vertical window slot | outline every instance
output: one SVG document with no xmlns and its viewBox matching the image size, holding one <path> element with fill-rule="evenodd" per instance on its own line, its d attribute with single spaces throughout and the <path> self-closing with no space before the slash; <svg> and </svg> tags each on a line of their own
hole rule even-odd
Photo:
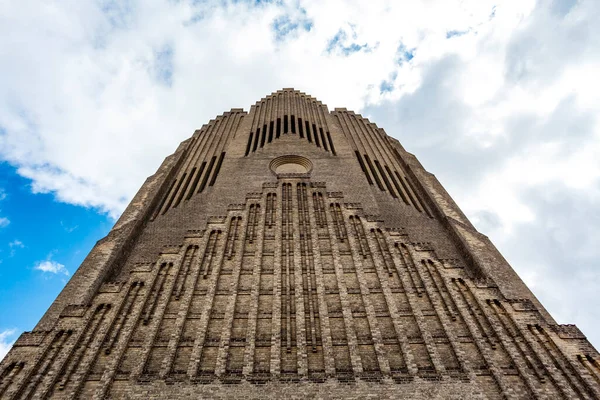
<svg viewBox="0 0 600 400">
<path fill-rule="evenodd" d="M 253 132 L 250 132 L 249 135 L 248 141 L 245 153 L 245 156 L 248 156 L 252 143 L 253 136 Z"/>
<path fill-rule="evenodd" d="M 270 121 L 269 127 L 269 131 L 268 142 L 271 143 L 273 139 L 273 135 L 274 121 Z"/>
<path fill-rule="evenodd" d="M 320 144 L 318 134 L 318 130 L 317 132 L 316 125 L 314 124 L 312 124 L 313 131 L 315 143 L 318 146 L 316 147 L 321 147 Z"/>
<path fill-rule="evenodd" d="M 199 188 L 198 193 L 201 193 L 204 189 L 208 181 L 208 179 L 212 171 L 212 169 L 216 160 L 216 156 L 213 156 L 210 161 L 208 167 L 204 176 L 202 180 L 202 182 Z"/>
<path fill-rule="evenodd" d="M 226 153 L 224 152 L 222 152 L 217 163 L 214 173 L 211 180 L 209 184 L 209 186 L 213 186 L 216 181 L 218 175 L 224 159 L 224 157 Z"/>
<path fill-rule="evenodd" d="M 385 191 L 385 189 L 382 184 L 380 179 L 368 155 L 365 154 L 364 157 L 371 173 L 381 191 Z"/>
<path fill-rule="evenodd" d="M 312 143 L 312 140 L 310 130 L 310 126 L 308 121 L 305 121 L 306 133 L 308 141 Z"/>
<path fill-rule="evenodd" d="M 322 128 L 319 128 L 320 135 L 321 137 L 321 141 L 323 145 L 323 148 L 327 151 L 329 151 L 325 137 L 324 133 Z"/>
<path fill-rule="evenodd" d="M 279 138 L 281 133 L 281 118 L 277 118 L 276 133 L 276 138 Z"/>
<path fill-rule="evenodd" d="M 287 134 L 288 132 L 288 115 L 284 115 L 284 132 L 282 133 Z"/>
<path fill-rule="evenodd" d="M 267 129 L 267 125 L 266 124 L 264 125 L 263 126 L 261 138 L 261 142 L 260 146 L 261 148 L 264 147 L 265 142 L 266 138 Z"/>
<path fill-rule="evenodd" d="M 177 207 L 183 198 L 191 180 L 193 177 L 194 173 L 197 169 L 194 167 L 187 178 L 176 201 L 173 207 Z M 184 178 L 186 174 L 185 173 L 182 179 Z"/>
<path fill-rule="evenodd" d="M 326 132 L 326 133 L 328 140 L 331 151 L 334 156 L 336 155 L 336 152 L 333 143 L 332 138 L 330 132 Z"/>
<path fill-rule="evenodd" d="M 418 195 L 417 192 L 412 184 L 408 178 L 405 178 L 406 182 L 412 191 L 413 194 L 415 198 L 416 207 L 421 209 L 427 213 L 430 217 L 433 217 L 425 207 Z"/>
<path fill-rule="evenodd" d="M 304 138 L 304 134 L 302 122 L 302 118 L 298 118 L 298 124 L 299 134 L 301 138 Z"/>
<path fill-rule="evenodd" d="M 402 186 L 410 199 L 410 200 L 412 203 L 412 205 L 420 211 L 419 206 L 417 205 L 415 200 L 411 192 L 403 178 L 397 171 L 396 174 Z"/>
<path fill-rule="evenodd" d="M 295 134 L 296 133 L 295 120 L 295 116 L 293 115 L 291 115 L 291 130 L 292 134 Z"/>
<path fill-rule="evenodd" d="M 373 186 L 373 182 L 369 173 L 367 170 L 363 160 L 359 152 L 360 151 L 355 151 L 355 154 L 357 158 L 361 168 L 366 177 L 369 184 Z"/>
<path fill-rule="evenodd" d="M 206 166 L 206 162 L 204 160 L 201 165 L 195 177 L 192 185 L 190 189 L 186 198 L 186 201 L 190 199 L 194 193 L 199 181 Z"/>
<path fill-rule="evenodd" d="M 406 197 L 396 178 L 387 165 L 386 164 L 385 168 L 398 193 L 402 199 L 406 204 L 410 205 L 410 203 Z"/>
<path fill-rule="evenodd" d="M 380 162 L 378 160 L 374 160 L 375 166 L 376 164 L 377 169 L 381 176 L 388 190 L 392 196 L 392 197 L 397 198 L 397 196 L 387 176 L 387 175 L 381 166 Z"/>
<path fill-rule="evenodd" d="M 170 194 L 169 200 L 162 213 L 163 214 L 170 208 L 173 202 L 177 192 L 178 192 L 183 182 L 183 179 L 179 179 L 176 186 L 174 191 L 172 191 L 171 196 Z M 185 178 L 185 173 L 184 176 L 181 178 Z"/>
<path fill-rule="evenodd" d="M 154 216 L 154 218 L 155 218 L 163 207 L 168 197 L 176 183 L 176 180 L 173 180 L 173 181 L 166 192 Z"/>
<path fill-rule="evenodd" d="M 255 138 L 254 141 L 253 150 L 251 151 L 255 152 L 257 149 L 259 140 L 260 132 L 260 128 L 258 128 L 256 132 Z"/>
</svg>

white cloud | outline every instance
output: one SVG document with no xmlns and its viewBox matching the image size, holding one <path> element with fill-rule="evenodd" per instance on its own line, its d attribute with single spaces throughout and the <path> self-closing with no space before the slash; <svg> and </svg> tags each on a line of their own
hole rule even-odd
<svg viewBox="0 0 600 400">
<path fill-rule="evenodd" d="M 556 0 L 492 2 L 487 0 L 407 2 L 316 1 L 252 2 L 132 1 L 120 9 L 115 1 L 43 3 L 27 0 L 0 4 L 0 133 L 0 158 L 16 165 L 20 174 L 31 179 L 34 192 L 53 192 L 60 201 L 99 208 L 117 217 L 144 180 L 176 146 L 202 124 L 231 107 L 246 107 L 269 92 L 284 87 L 294 87 L 312 94 L 332 107 L 341 106 L 363 112 L 403 143 L 441 181 L 473 221 L 491 238 L 561 322 L 577 322 L 596 344 L 600 342 L 600 310 L 593 309 L 600 273 L 592 267 L 600 258 L 596 245 L 600 230 L 590 222 L 600 206 L 600 81 L 596 77 L 600 64 L 600 2 Z M 560 249 L 562 257 L 548 250 Z"/>
<path fill-rule="evenodd" d="M 24 245 L 20 240 L 16 239 L 9 243 L 9 247 L 12 248 L 23 248 L 24 246 Z"/>
<path fill-rule="evenodd" d="M 227 3 L 225 8 L 221 2 L 173 2 L 169 1 L 131 2 L 129 8 L 116 9 L 116 3 L 39 4 L 27 1 L 4 4 L 0 10 L 0 43 L 11 60 L 0 65 L 0 76 L 9 77 L 0 88 L 0 156 L 18 166 L 21 175 L 32 179 L 34 192 L 54 192 L 60 201 L 101 208 L 117 217 L 145 178 L 155 170 L 161 160 L 200 125 L 233 106 L 247 106 L 267 93 L 285 86 L 297 87 L 319 97 L 329 104 L 359 109 L 366 102 L 379 100 L 379 86 L 397 70 L 398 47 L 403 46 L 427 54 L 437 49 L 444 40 L 446 31 L 463 29 L 483 23 L 493 8 L 490 1 L 464 3 L 437 1 L 431 5 L 441 11 L 434 13 L 423 5 L 389 7 L 388 2 L 375 2 L 366 7 L 360 2 L 301 2 L 298 8 L 294 2 L 252 4 L 244 2 Z M 338 45 L 349 48 L 365 45 L 369 48 L 349 54 L 339 51 L 326 52 L 328 45 L 339 31 L 346 32 L 346 39 Z M 282 40 L 273 29 L 281 18 L 288 19 Z"/>
<path fill-rule="evenodd" d="M 0 332 L 0 362 L 2 360 L 11 348 L 15 341 L 13 338 L 16 332 L 16 329 L 7 329 Z"/>
<path fill-rule="evenodd" d="M 26 247 L 25 246 L 20 240 L 16 239 L 11 242 L 10 241 L 8 245 L 10 249 L 10 256 L 13 257 L 16 253 L 17 249 L 22 248 Z"/>
<path fill-rule="evenodd" d="M 64 265 L 52 260 L 44 260 L 46 261 L 41 261 L 37 263 L 34 267 L 34 269 L 54 274 L 63 274 L 68 276 L 69 272 Z"/>
</svg>

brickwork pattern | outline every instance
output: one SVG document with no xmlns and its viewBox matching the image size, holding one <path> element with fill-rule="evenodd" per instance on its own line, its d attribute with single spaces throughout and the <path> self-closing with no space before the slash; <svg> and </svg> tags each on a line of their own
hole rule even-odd
<svg viewBox="0 0 600 400">
<path fill-rule="evenodd" d="M 258 102 L 247 114 L 237 108 L 202 127 L 145 184 L 107 238 L 97 246 L 34 331 L 24 333 L 0 365 L 0 397 L 10 399 L 73 398 L 256 398 L 507 399 L 600 398 L 600 356 L 575 326 L 557 325 L 484 236 L 477 232 L 435 179 L 404 148 L 363 117 L 339 108 L 331 113 L 317 99 L 286 88 Z M 84 293 L 69 301 L 68 293 Z"/>
</svg>

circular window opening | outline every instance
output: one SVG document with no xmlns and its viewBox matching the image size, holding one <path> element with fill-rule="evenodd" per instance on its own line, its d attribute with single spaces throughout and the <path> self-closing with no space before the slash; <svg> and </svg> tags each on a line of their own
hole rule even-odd
<svg viewBox="0 0 600 400">
<path fill-rule="evenodd" d="M 309 173 L 312 169 L 312 164 L 310 160 L 304 157 L 299 156 L 295 155 L 288 155 L 279 157 L 271 161 L 270 168 L 275 174 L 280 175 L 304 175 Z"/>
<path fill-rule="evenodd" d="M 275 173 L 280 174 L 304 174 L 308 172 L 305 166 L 295 163 L 286 163 L 281 165 L 280 165 L 275 169 Z"/>
</svg>

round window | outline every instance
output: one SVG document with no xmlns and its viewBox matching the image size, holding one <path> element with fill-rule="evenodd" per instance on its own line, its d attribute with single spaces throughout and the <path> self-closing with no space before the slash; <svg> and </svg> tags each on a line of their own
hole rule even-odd
<svg viewBox="0 0 600 400">
<path fill-rule="evenodd" d="M 285 175 L 289 174 L 296 175 L 300 174 L 301 175 L 308 174 L 312 169 L 312 162 L 308 159 L 304 157 L 295 155 L 287 155 L 285 156 L 278 157 L 271 161 L 270 168 L 275 174 L 280 175 Z"/>
</svg>

